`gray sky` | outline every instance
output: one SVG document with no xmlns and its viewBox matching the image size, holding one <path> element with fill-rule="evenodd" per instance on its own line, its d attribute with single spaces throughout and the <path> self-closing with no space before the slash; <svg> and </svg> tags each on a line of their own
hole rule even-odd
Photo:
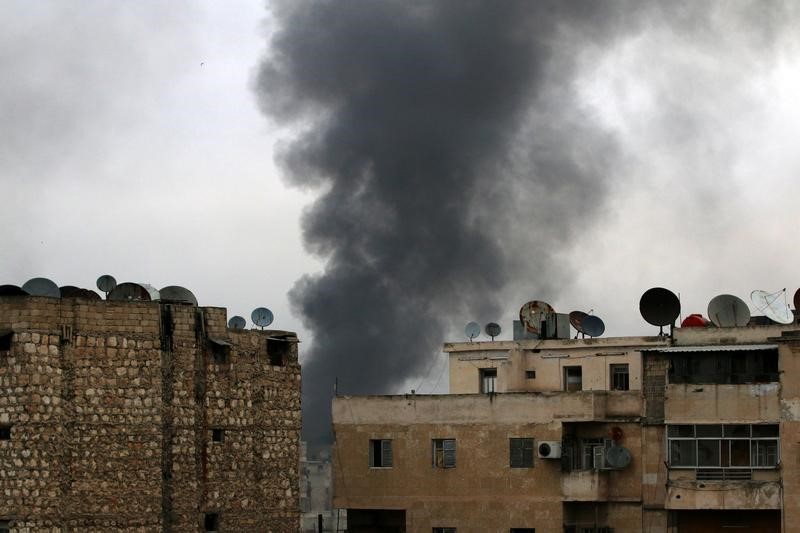
<svg viewBox="0 0 800 533">
<path fill-rule="evenodd" d="M 0 175 L 4 191 L 0 220 L 0 283 L 21 284 L 33 276 L 48 276 L 59 284 L 92 287 L 99 274 L 161 286 L 179 284 L 192 289 L 202 305 L 225 306 L 247 318 L 254 307 L 266 304 L 276 313 L 275 327 L 297 330 L 308 341 L 311 333 L 290 308 L 286 294 L 300 276 L 321 270 L 324 259 L 305 253 L 300 232 L 300 215 L 321 192 L 287 185 L 273 161 L 274 146 L 295 134 L 260 114 L 252 86 L 274 24 L 261 2 L 61 2 L 0 0 Z M 542 98 L 556 98 L 564 90 L 575 96 L 573 117 L 607 133 L 619 150 L 587 223 L 549 219 L 545 226 L 522 217 L 507 239 L 565 224 L 571 233 L 564 246 L 529 250 L 521 238 L 516 260 L 532 264 L 528 277 L 518 277 L 502 290 L 503 316 L 477 317 L 452 309 L 450 339 L 460 340 L 462 325 L 473 319 L 499 321 L 507 331 L 520 306 L 529 299 L 546 299 L 559 311 L 594 309 L 606 321 L 607 335 L 648 334 L 655 331 L 638 316 L 638 297 L 650 286 L 663 286 L 681 294 L 683 313 L 706 312 L 707 302 L 718 293 L 732 293 L 748 301 L 751 289 L 789 289 L 789 299 L 800 284 L 795 265 L 800 263 L 792 232 L 800 223 L 797 205 L 800 169 L 800 43 L 797 36 L 800 16 L 793 4 L 721 2 L 669 14 L 673 23 L 661 24 L 657 16 L 622 38 L 579 50 L 570 78 L 542 88 Z M 560 272 L 542 285 L 535 268 L 544 253 Z M 433 364 L 422 390 L 433 388 L 440 367 Z M 576 52 L 566 46 L 555 55 Z"/>
</svg>

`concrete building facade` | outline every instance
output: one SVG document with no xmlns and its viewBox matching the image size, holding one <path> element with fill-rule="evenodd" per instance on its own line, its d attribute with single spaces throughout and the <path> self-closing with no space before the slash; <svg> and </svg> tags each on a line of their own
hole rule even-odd
<svg viewBox="0 0 800 533">
<path fill-rule="evenodd" d="M 732 526 L 757 532 L 800 531 L 800 480 L 800 363 L 800 327 L 775 325 L 732 328 L 676 328 L 671 337 L 643 337 L 504 341 L 445 344 L 449 356 L 450 394 L 340 397 L 333 400 L 334 446 L 334 506 L 347 510 L 350 532 L 388 531 L 438 533 L 491 532 L 522 533 L 540 532 L 603 533 L 727 531 Z"/>
<path fill-rule="evenodd" d="M 56 531 L 297 531 L 299 527 L 298 473 L 300 426 L 300 378 L 296 334 L 284 331 L 228 329 L 225 309 L 166 302 L 123 302 L 19 296 L 0 296 L 0 529 L 23 532 Z"/>
</svg>

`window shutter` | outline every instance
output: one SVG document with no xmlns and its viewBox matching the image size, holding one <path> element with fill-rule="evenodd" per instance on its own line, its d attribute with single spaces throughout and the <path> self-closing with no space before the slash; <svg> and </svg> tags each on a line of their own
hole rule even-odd
<svg viewBox="0 0 800 533">
<path fill-rule="evenodd" d="M 382 450 L 382 467 L 392 467 L 393 465 L 392 440 L 384 440 L 381 442 Z"/>
<path fill-rule="evenodd" d="M 444 468 L 455 467 L 456 463 L 456 441 L 453 439 L 447 439 L 443 441 L 444 461 Z"/>
<path fill-rule="evenodd" d="M 371 439 L 369 442 L 369 465 L 370 467 L 374 467 L 376 463 L 375 464 L 374 447 L 374 443 Z"/>
</svg>

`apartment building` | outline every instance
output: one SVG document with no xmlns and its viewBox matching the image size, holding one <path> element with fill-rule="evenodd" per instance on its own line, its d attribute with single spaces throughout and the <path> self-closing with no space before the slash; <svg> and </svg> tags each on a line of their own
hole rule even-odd
<svg viewBox="0 0 800 533">
<path fill-rule="evenodd" d="M 443 346 L 449 357 L 449 395 L 339 396 L 333 400 L 334 448 L 334 507 L 347 509 L 349 532 L 385 531 L 438 533 L 493 532 L 518 533 L 545 532 L 602 533 L 727 531 L 737 527 L 756 532 L 800 531 L 800 521 L 794 519 L 800 508 L 798 420 L 800 416 L 800 330 L 795 324 L 722 328 L 675 328 L 671 336 L 500 341 L 452 343 Z"/>
</svg>

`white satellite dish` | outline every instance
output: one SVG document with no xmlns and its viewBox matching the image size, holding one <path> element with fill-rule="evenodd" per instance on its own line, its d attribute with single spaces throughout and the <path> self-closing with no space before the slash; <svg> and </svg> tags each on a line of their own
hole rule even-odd
<svg viewBox="0 0 800 533">
<path fill-rule="evenodd" d="M 790 324 L 794 323 L 794 317 L 786 301 L 785 289 L 772 293 L 760 290 L 756 290 L 751 293 L 751 300 L 755 307 L 766 316 L 775 322 L 781 324 Z"/>
<path fill-rule="evenodd" d="M 474 322 L 469 322 L 465 328 L 465 333 L 471 342 L 476 337 L 481 333 L 481 327 L 478 323 Z"/>
<path fill-rule="evenodd" d="M 742 327 L 748 324 L 751 316 L 750 311 L 746 303 L 735 295 L 723 294 L 715 297 L 708 303 L 708 315 L 711 321 L 718 327 Z"/>
</svg>

